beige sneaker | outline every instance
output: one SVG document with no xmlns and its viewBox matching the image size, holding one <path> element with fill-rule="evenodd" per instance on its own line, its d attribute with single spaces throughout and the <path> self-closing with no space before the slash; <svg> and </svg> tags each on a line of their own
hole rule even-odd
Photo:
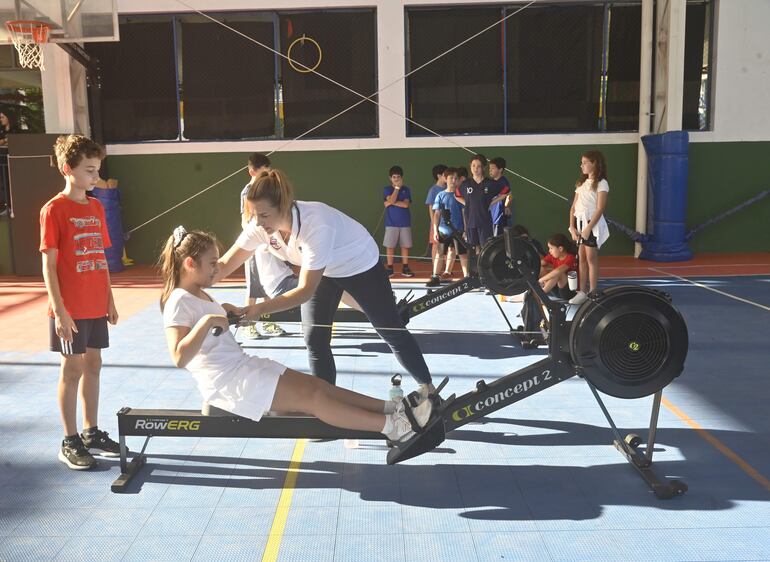
<svg viewBox="0 0 770 562">
<path fill-rule="evenodd" d="M 244 339 L 257 340 L 266 339 L 266 336 L 262 335 L 257 328 L 256 324 L 251 324 L 246 326 L 244 330 Z"/>
<path fill-rule="evenodd" d="M 273 322 L 262 322 L 260 331 L 263 336 L 282 336 L 286 334 L 286 331 L 282 327 L 277 324 Z"/>
</svg>

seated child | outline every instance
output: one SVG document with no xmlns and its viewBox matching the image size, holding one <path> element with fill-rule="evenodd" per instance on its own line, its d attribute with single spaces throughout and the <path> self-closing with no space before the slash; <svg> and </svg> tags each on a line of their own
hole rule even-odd
<svg viewBox="0 0 770 562">
<path fill-rule="evenodd" d="M 210 287 L 218 271 L 219 248 L 214 236 L 200 231 L 188 231 L 178 226 L 167 242 L 160 259 L 164 287 L 161 299 L 161 306 L 168 348 L 175 365 L 191 371 L 204 400 L 217 408 L 258 421 L 266 411 L 306 413 L 336 427 L 383 433 L 391 441 L 402 442 L 414 436 L 403 402 L 383 401 L 334 386 L 317 377 L 295 371 L 269 359 L 245 354 L 229 331 L 226 311 L 240 314 L 242 309 L 229 304 L 219 305 L 203 290 Z M 429 399 L 411 410 L 418 424 L 423 427 L 431 418 L 432 404 Z M 216 326 L 223 330 L 217 337 L 211 332 Z"/>
<path fill-rule="evenodd" d="M 574 296 L 574 292 L 569 290 L 567 273 L 571 271 L 577 271 L 576 251 L 572 242 L 563 233 L 556 233 L 547 241 L 548 253 L 541 260 L 541 275 L 539 282 L 546 293 L 557 287 L 556 293 L 559 298 L 568 299 Z"/>
</svg>

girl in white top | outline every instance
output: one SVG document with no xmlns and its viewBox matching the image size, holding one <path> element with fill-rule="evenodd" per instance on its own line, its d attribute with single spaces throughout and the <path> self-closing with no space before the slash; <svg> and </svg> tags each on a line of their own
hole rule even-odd
<svg viewBox="0 0 770 562">
<path fill-rule="evenodd" d="M 609 190 L 606 160 L 601 152 L 591 150 L 581 156 L 581 174 L 576 183 L 575 196 L 570 210 L 569 221 L 569 231 L 573 240 L 579 244 L 579 285 L 577 294 L 568 302 L 579 305 L 587 299 L 587 293 L 596 291 L 599 278 L 598 250 L 609 237 L 609 230 L 604 216 Z"/>
<path fill-rule="evenodd" d="M 381 432 L 391 440 L 402 441 L 412 436 L 411 425 L 404 412 L 403 403 L 387 402 L 333 386 L 318 378 L 292 370 L 272 360 L 248 355 L 240 348 L 229 330 L 226 311 L 233 312 L 239 309 L 229 304 L 219 305 L 203 290 L 211 286 L 217 274 L 219 253 L 216 241 L 211 235 L 198 231 L 189 232 L 179 226 L 167 242 L 161 258 L 161 264 L 164 287 L 161 304 L 168 348 L 176 367 L 186 367 L 192 374 L 204 399 L 215 406 L 235 414 L 257 420 L 267 411 L 306 413 L 317 417 L 328 424 L 343 428 Z M 423 427 L 430 417 L 432 407 L 429 399 L 412 410 L 419 425 Z M 220 336 L 212 332 L 216 326 L 223 330 Z"/>
<path fill-rule="evenodd" d="M 338 210 L 319 202 L 295 201 L 293 188 L 282 171 L 273 169 L 254 178 L 246 198 L 256 220 L 246 226 L 236 242 L 220 260 L 220 270 L 217 280 L 227 276 L 246 260 L 262 244 L 267 244 L 270 252 L 280 259 L 300 267 L 298 287 L 270 300 L 247 307 L 244 311 L 248 319 L 302 305 L 303 332 L 308 352 L 311 373 L 335 384 L 336 370 L 331 349 L 331 325 L 343 291 L 352 296 L 400 363 L 421 385 L 420 392 L 425 396 L 432 391 L 431 376 L 415 338 L 406 328 L 398 312 L 388 277 L 380 260 L 378 246 L 370 234 L 362 225 Z"/>
</svg>

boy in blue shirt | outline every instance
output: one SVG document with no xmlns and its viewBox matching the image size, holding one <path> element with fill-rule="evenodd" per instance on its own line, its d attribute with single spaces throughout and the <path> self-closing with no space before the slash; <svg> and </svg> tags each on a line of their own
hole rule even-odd
<svg viewBox="0 0 770 562">
<path fill-rule="evenodd" d="M 432 222 L 432 236 L 439 246 L 433 262 L 433 273 L 430 280 L 426 283 L 426 287 L 439 287 L 441 283 L 439 272 L 444 254 L 447 254 L 445 277 L 451 277 L 450 272 L 456 253 L 459 257 L 464 276 L 468 277 L 468 268 L 467 253 L 465 247 L 452 237 L 452 232 L 456 231 L 460 237 L 463 232 L 463 222 L 462 207 L 455 197 L 455 190 L 458 184 L 458 174 L 456 168 L 448 168 L 443 172 L 446 183 L 446 189 L 436 195 L 433 206 L 434 214 Z"/>
<path fill-rule="evenodd" d="M 396 246 L 400 245 L 403 266 L 402 273 L 403 277 L 413 277 L 414 273 L 408 267 L 409 250 L 412 246 L 411 219 L 409 208 L 412 200 L 410 189 L 403 184 L 403 169 L 399 166 L 392 166 L 389 171 L 389 176 L 391 184 L 383 189 L 385 211 L 385 233 L 383 243 L 386 249 L 387 263 L 386 270 L 389 276 L 393 276 L 394 251 Z"/>
<path fill-rule="evenodd" d="M 490 211 L 493 228 L 492 235 L 495 236 L 502 234 L 502 229 L 513 221 L 512 200 L 509 181 L 503 174 L 506 166 L 506 162 L 502 157 L 497 157 L 489 161 L 489 177 L 502 192 L 507 189 L 508 193 L 504 201 L 498 198 L 490 207 Z"/>
<path fill-rule="evenodd" d="M 429 222 L 428 243 L 431 250 L 431 260 L 435 260 L 438 245 L 433 238 L 434 225 L 433 220 L 434 215 L 433 204 L 437 194 L 445 189 L 446 183 L 443 173 L 448 167 L 442 164 L 436 164 L 432 170 L 432 175 L 434 179 L 434 184 L 428 190 L 425 202 L 429 217 Z"/>
</svg>

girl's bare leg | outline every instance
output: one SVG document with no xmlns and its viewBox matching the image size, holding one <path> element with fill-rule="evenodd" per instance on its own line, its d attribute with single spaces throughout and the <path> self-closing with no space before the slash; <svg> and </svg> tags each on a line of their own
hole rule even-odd
<svg viewBox="0 0 770 562">
<path fill-rule="evenodd" d="M 303 412 L 317 417 L 328 424 L 342 428 L 381 432 L 385 426 L 386 416 L 382 411 L 384 402 L 336 387 L 316 377 L 289 369 L 280 377 L 270 410 L 277 411 Z M 379 412 L 364 408 L 362 405 L 379 408 Z"/>
<path fill-rule="evenodd" d="M 588 285 L 589 287 L 588 270 L 588 259 L 586 256 L 588 248 L 584 245 L 580 244 L 579 249 L 579 290 L 585 293 L 589 292 Z"/>
<path fill-rule="evenodd" d="M 597 290 L 599 277 L 599 270 L 598 249 L 593 247 L 585 247 L 585 254 L 588 264 L 590 291 L 592 292 Z"/>
</svg>

